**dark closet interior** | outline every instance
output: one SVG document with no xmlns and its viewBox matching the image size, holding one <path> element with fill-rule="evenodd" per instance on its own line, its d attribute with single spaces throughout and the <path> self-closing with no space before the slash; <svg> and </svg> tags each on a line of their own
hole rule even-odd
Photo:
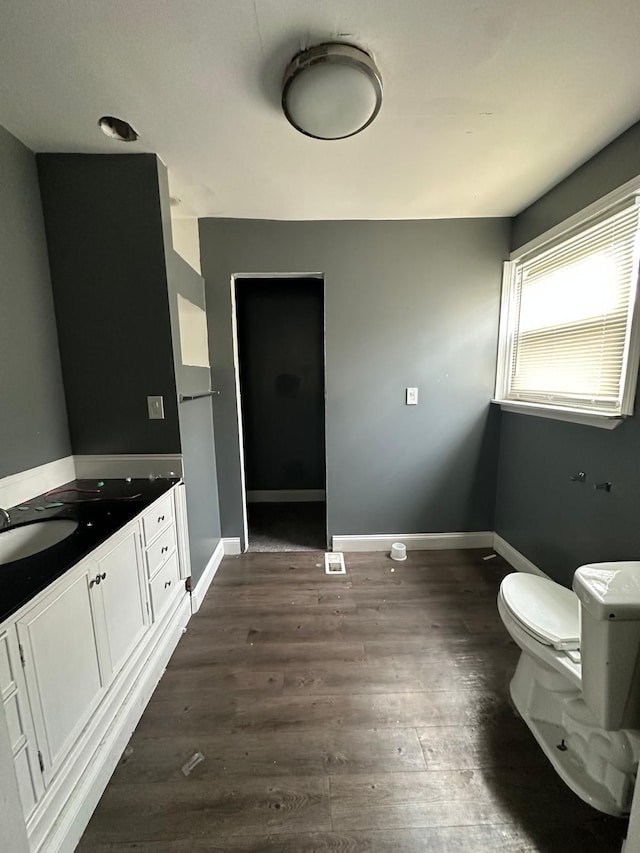
<svg viewBox="0 0 640 853">
<path fill-rule="evenodd" d="M 236 307 L 240 384 L 249 529 L 249 550 L 284 551 L 326 548 L 325 460 L 324 283 L 321 278 L 236 278 Z"/>
</svg>

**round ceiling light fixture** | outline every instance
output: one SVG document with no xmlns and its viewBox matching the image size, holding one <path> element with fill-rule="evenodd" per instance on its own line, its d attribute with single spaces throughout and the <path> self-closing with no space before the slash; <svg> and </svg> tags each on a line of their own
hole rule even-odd
<svg viewBox="0 0 640 853">
<path fill-rule="evenodd" d="M 368 54 L 355 46 L 339 43 L 329 43 L 316 46 L 299 53 L 289 64 L 285 72 L 282 95 L 282 105 L 286 117 L 295 128 L 307 136 L 326 140 L 347 138 L 364 130 L 377 117 L 382 101 L 382 80 L 376 65 Z"/>
<path fill-rule="evenodd" d="M 139 135 L 129 123 L 124 120 L 111 116 L 102 116 L 98 121 L 98 126 L 106 136 L 117 141 L 128 142 L 134 142 L 138 140 Z"/>
</svg>

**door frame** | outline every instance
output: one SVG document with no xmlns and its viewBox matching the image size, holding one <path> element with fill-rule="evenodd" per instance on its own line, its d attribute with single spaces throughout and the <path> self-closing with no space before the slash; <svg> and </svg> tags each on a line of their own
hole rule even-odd
<svg viewBox="0 0 640 853">
<path fill-rule="evenodd" d="M 322 284 L 323 334 L 324 410 L 325 511 L 325 535 L 326 547 L 329 548 L 328 513 L 327 514 L 328 499 L 327 419 L 326 356 L 326 283 L 325 274 L 321 272 L 238 272 L 232 274 L 230 281 L 231 299 L 233 360 L 236 397 L 236 411 L 238 430 L 243 526 L 243 541 L 240 549 L 246 553 L 249 543 L 247 497 L 245 464 L 245 452 L 243 428 L 241 391 L 240 381 L 236 288 L 237 283 L 243 279 L 264 279 L 265 281 L 277 279 L 313 279 L 320 280 Z"/>
</svg>

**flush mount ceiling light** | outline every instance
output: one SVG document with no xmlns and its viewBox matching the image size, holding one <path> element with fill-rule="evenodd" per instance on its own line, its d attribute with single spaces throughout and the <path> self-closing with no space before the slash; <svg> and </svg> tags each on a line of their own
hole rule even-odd
<svg viewBox="0 0 640 853">
<path fill-rule="evenodd" d="M 134 142 L 138 140 L 139 136 L 130 124 L 124 120 L 111 116 L 102 116 L 97 123 L 99 127 L 105 135 L 112 139 L 124 142 Z"/>
<path fill-rule="evenodd" d="M 303 134 L 319 139 L 342 139 L 358 133 L 366 128 L 374 119 L 380 110 L 382 99 L 382 82 L 378 69 L 369 55 L 359 48 L 345 44 L 322 44 L 304 51 L 294 57 L 286 69 L 283 83 L 282 104 L 285 115 L 291 124 Z"/>
</svg>

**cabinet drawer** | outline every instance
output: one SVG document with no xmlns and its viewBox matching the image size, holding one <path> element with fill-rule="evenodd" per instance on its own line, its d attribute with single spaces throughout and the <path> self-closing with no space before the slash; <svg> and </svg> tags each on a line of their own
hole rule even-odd
<svg viewBox="0 0 640 853">
<path fill-rule="evenodd" d="M 147 549 L 146 554 L 148 577 L 152 578 L 170 556 L 176 550 L 176 535 L 175 526 L 172 524 L 158 535 L 151 545 Z"/>
<path fill-rule="evenodd" d="M 151 597 L 154 621 L 157 621 L 171 601 L 176 595 L 176 591 L 180 584 L 179 570 L 177 556 L 175 552 L 166 562 L 161 569 L 150 582 Z"/>
<path fill-rule="evenodd" d="M 169 493 L 159 500 L 148 510 L 142 516 L 145 545 L 149 545 L 158 533 L 170 524 L 174 520 L 173 505 L 173 495 Z"/>
</svg>

